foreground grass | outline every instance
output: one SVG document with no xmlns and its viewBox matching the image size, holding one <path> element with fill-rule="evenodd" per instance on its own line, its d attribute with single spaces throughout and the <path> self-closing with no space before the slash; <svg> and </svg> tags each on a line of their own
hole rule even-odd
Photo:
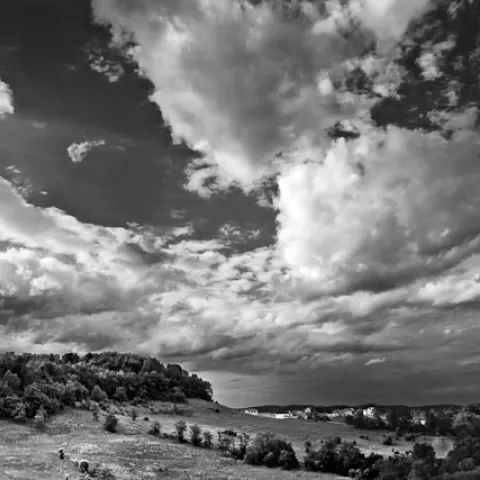
<svg viewBox="0 0 480 480">
<path fill-rule="evenodd" d="M 192 401 L 183 416 L 161 413 L 154 414 L 148 409 L 138 408 L 139 417 L 135 422 L 127 415 L 117 414 L 120 421 L 117 434 L 106 433 L 102 427 L 103 415 L 97 423 L 89 412 L 73 410 L 52 419 L 45 433 L 39 433 L 27 426 L 0 420 L 0 480 L 65 480 L 66 476 L 71 480 L 80 478 L 70 461 L 58 459 L 57 452 L 62 447 L 71 460 L 85 459 L 94 464 L 98 463 L 111 468 L 119 480 L 175 479 L 182 480 L 245 480 L 254 478 L 260 480 L 330 480 L 341 478 L 335 475 L 312 473 L 302 471 L 286 472 L 278 469 L 256 468 L 223 456 L 220 452 L 195 447 L 167 438 L 157 438 L 146 434 L 153 421 L 160 422 L 163 434 L 173 434 L 175 422 L 182 418 L 190 425 L 198 423 L 203 430 L 211 430 L 215 442 L 217 430 L 232 429 L 253 435 L 268 431 L 279 434 L 291 441 L 300 461 L 303 460 L 304 440 L 309 440 L 316 446 L 322 438 L 337 435 L 348 441 L 356 440 L 360 449 L 365 453 L 375 452 L 388 456 L 391 452 L 391 447 L 382 446 L 382 432 L 361 432 L 343 424 L 274 419 L 250 416 L 218 405 L 200 401 Z M 436 448 L 438 457 L 444 456 L 451 446 L 450 440 L 443 443 L 439 438 L 432 437 L 428 439 Z M 412 448 L 412 443 L 402 441 L 394 446 L 395 450 L 404 451 Z M 171 405 L 156 403 L 156 411 L 167 412 L 171 409 Z M 369 435 L 369 440 L 358 439 L 359 432 Z M 150 421 L 142 420 L 147 415 Z M 125 414 L 131 409 L 125 408 Z"/>
</svg>

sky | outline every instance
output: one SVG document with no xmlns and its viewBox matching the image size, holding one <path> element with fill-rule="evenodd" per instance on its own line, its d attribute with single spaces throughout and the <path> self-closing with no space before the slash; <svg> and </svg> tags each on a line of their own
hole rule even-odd
<svg viewBox="0 0 480 480">
<path fill-rule="evenodd" d="M 77 352 L 112 350 L 155 356 L 167 363 L 176 363 L 212 382 L 217 401 L 236 408 L 265 404 L 357 404 L 369 402 L 412 405 L 475 402 L 480 396 L 479 312 L 480 302 L 480 139 L 478 115 L 480 92 L 480 1 L 412 0 L 249 0 L 14 0 L 0 5 L 0 351 Z"/>
</svg>

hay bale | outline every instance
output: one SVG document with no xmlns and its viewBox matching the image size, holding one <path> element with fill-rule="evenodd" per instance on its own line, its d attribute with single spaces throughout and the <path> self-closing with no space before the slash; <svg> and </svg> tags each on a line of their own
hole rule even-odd
<svg viewBox="0 0 480 480">
<path fill-rule="evenodd" d="M 83 459 L 79 461 L 78 466 L 80 473 L 88 473 L 90 465 L 88 461 Z"/>
</svg>

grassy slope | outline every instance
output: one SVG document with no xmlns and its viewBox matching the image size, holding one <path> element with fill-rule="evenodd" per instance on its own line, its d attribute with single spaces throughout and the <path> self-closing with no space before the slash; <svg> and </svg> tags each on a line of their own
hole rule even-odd
<svg viewBox="0 0 480 480">
<path fill-rule="evenodd" d="M 190 416 L 182 417 L 165 414 L 152 415 L 149 411 L 139 408 L 139 416 L 135 423 L 127 416 L 119 415 L 120 422 L 118 434 L 110 434 L 102 430 L 102 419 L 95 423 L 90 412 L 72 411 L 54 418 L 49 425 L 46 433 L 40 434 L 29 427 L 4 421 L 0 421 L 0 480 L 65 480 L 66 474 L 70 474 L 69 480 L 75 480 L 74 469 L 70 462 L 59 460 L 56 453 L 60 447 L 73 459 L 86 459 L 93 463 L 97 462 L 110 466 L 121 480 L 167 479 L 190 480 L 245 480 L 253 478 L 260 480 L 314 480 L 333 480 L 337 476 L 313 474 L 306 472 L 286 472 L 252 467 L 222 456 L 219 452 L 196 448 L 163 438 L 159 439 L 145 434 L 153 421 L 158 420 L 162 425 L 162 432 L 172 433 L 175 422 L 181 417 L 190 425 L 196 423 L 212 431 L 216 440 L 216 430 L 231 428 L 253 434 L 260 432 L 271 431 L 285 436 L 292 442 L 300 461 L 302 457 L 304 439 L 309 439 L 313 442 L 327 436 L 338 435 L 345 439 L 356 439 L 364 452 L 375 450 L 388 454 L 391 447 L 382 447 L 374 439 L 382 440 L 381 434 L 370 435 L 371 441 L 367 442 L 358 439 L 358 432 L 346 425 L 309 422 L 294 420 L 279 420 L 249 416 L 226 408 L 200 401 L 194 401 L 189 405 Z M 412 445 L 406 444 L 405 448 L 395 446 L 401 451 Z M 148 416 L 150 421 L 144 421 L 143 416 Z M 216 407 L 220 409 L 219 413 L 215 412 Z"/>
</svg>

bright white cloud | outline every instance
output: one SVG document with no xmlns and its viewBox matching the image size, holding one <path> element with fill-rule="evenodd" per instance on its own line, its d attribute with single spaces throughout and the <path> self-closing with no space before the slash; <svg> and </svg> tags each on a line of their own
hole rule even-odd
<svg viewBox="0 0 480 480">
<path fill-rule="evenodd" d="M 170 2 L 143 1 L 134 8 L 116 0 L 92 2 L 98 20 L 110 24 L 116 40 L 131 34 L 139 46 L 132 53 L 140 68 L 156 87 L 151 99 L 158 104 L 175 138 L 183 140 L 205 154 L 205 171 L 192 167 L 189 188 L 208 196 L 208 191 L 225 188 L 235 181 L 249 191 L 259 179 L 277 168 L 277 153 L 298 149 L 298 144 L 326 146 L 324 129 L 338 120 L 350 118 L 365 111 L 372 101 L 346 93 L 343 85 L 347 73 L 354 65 L 348 60 L 354 60 L 372 40 L 370 28 L 377 32 L 379 25 L 395 24 L 395 29 L 386 28 L 396 37 L 404 30 L 409 19 L 421 11 L 410 2 L 405 12 L 394 1 L 381 10 L 371 2 L 354 2 L 347 8 L 336 10 L 334 2 L 328 3 L 327 14 L 320 3 L 305 9 L 299 21 L 278 9 L 272 9 L 267 3 L 254 7 L 248 3 L 220 0 L 214 3 L 202 0 Z M 368 29 L 353 26 L 352 19 L 359 16 Z M 350 29 L 349 36 L 343 35 L 343 31 Z M 205 187 L 207 179 L 212 183 Z"/>
<path fill-rule="evenodd" d="M 87 141 L 79 143 L 73 143 L 68 147 L 67 152 L 72 162 L 79 163 L 83 161 L 86 157 L 94 148 L 102 146 L 106 144 L 105 140 L 97 140 L 93 141 Z"/>
<path fill-rule="evenodd" d="M 373 358 L 369 360 L 365 363 L 365 366 L 369 366 L 371 365 L 384 363 L 387 361 L 385 357 L 380 357 L 376 358 Z"/>
<path fill-rule="evenodd" d="M 430 3 L 430 0 L 352 0 L 350 8 L 354 13 L 365 25 L 373 30 L 381 41 L 390 40 L 397 40 L 402 36 L 412 19 L 418 18 L 426 10 Z"/>
<path fill-rule="evenodd" d="M 9 86 L 5 83 L 0 80 L 0 118 L 4 117 L 5 115 L 14 113 L 13 96 L 12 92 Z"/>
<path fill-rule="evenodd" d="M 279 179 L 280 194 L 276 205 L 279 210 L 278 245 L 285 259 L 295 274 L 316 282 L 324 291 L 341 291 L 353 288 L 380 289 L 437 272 L 456 264 L 476 251 L 480 246 L 479 229 L 475 220 L 480 194 L 480 173 L 476 160 L 480 152 L 480 137 L 474 130 L 457 131 L 449 142 L 437 134 L 428 134 L 391 127 L 385 132 L 374 131 L 348 144 L 340 139 L 323 158 L 307 164 L 295 165 L 286 170 Z"/>
</svg>

